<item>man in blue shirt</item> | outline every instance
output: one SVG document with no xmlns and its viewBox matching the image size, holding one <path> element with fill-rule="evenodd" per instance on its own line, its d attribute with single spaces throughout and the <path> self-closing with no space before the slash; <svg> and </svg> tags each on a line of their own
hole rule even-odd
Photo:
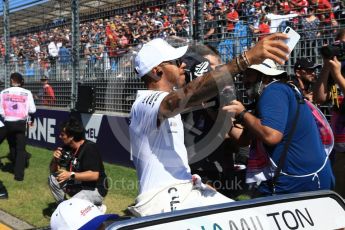
<svg viewBox="0 0 345 230">
<path fill-rule="evenodd" d="M 255 115 L 247 111 L 240 101 L 234 101 L 222 109 L 235 114 L 236 121 L 245 127 L 243 129 L 233 128 L 229 133 L 230 136 L 239 140 L 249 140 L 248 132 L 253 137 L 251 141 L 252 149 L 250 157 L 258 162 L 254 170 L 248 169 L 251 174 L 247 174 L 247 183 L 259 184 L 258 191 L 263 195 L 268 195 L 274 192 L 278 194 L 319 190 L 320 189 L 332 189 L 334 181 L 333 175 L 328 158 L 322 144 L 317 125 L 309 108 L 302 99 L 302 96 L 298 89 L 286 83 L 287 77 L 285 72 L 277 69 L 274 62 L 270 60 L 265 60 L 261 65 L 253 65 L 246 70 L 243 81 L 246 88 L 249 99 L 257 102 Z M 283 152 L 284 146 L 287 140 L 296 115 L 297 115 L 296 129 L 292 134 L 292 138 L 290 144 L 288 145 L 286 157 L 282 166 L 274 188 L 272 186 L 272 178 L 278 165 Z M 295 114 L 299 106 L 299 114 Z M 267 167 L 262 167 L 265 163 Z"/>
<path fill-rule="evenodd" d="M 64 41 L 63 40 L 62 45 L 59 49 L 58 53 L 59 61 L 61 68 L 62 76 L 62 80 L 69 80 L 68 73 L 69 66 L 71 63 L 71 55 L 70 51 L 66 48 L 66 42 Z"/>
</svg>

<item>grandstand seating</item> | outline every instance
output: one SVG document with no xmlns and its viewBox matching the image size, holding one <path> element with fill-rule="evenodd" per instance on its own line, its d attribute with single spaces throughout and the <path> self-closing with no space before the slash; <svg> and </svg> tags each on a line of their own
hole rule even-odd
<svg viewBox="0 0 345 230">
<path fill-rule="evenodd" d="M 128 113 L 136 90 L 143 87 L 132 71 L 132 59 L 138 45 L 155 37 L 172 38 L 180 42 L 188 43 L 192 37 L 188 35 L 188 26 L 190 15 L 187 1 L 157 2 L 155 6 L 153 2 L 139 5 L 124 8 L 123 13 L 119 10 L 114 15 L 99 14 L 99 17 L 94 16 L 87 18 L 84 14 L 80 29 L 80 75 L 77 80 L 92 86 L 96 88 L 96 111 L 106 111 Z M 267 19 L 270 24 L 270 32 L 283 29 L 287 24 L 297 30 L 301 35 L 301 39 L 284 68 L 290 73 L 295 60 L 300 56 L 309 57 L 318 63 L 322 62 L 318 49 L 323 45 L 332 43 L 337 30 L 345 26 L 345 10 L 343 1 L 331 1 L 330 5 L 314 1 L 238 1 L 235 5 L 230 1 L 212 0 L 205 2 L 204 11 L 212 14 L 216 27 L 213 35 L 201 42 L 208 43 L 215 46 L 221 52 L 223 61 L 227 61 L 252 45 L 261 37 L 266 35 L 260 29 L 260 24 Z M 11 37 L 11 71 L 18 71 L 24 74 L 27 85 L 34 93 L 39 91 L 40 87 L 37 83 L 43 74 L 49 77 L 50 83 L 56 91 L 57 103 L 53 106 L 64 108 L 69 107 L 71 98 L 70 77 L 72 72 L 70 51 L 71 45 L 71 29 L 68 23 L 53 23 L 48 30 L 42 29 L 21 34 L 16 31 L 16 35 Z M 310 16 L 308 8 L 314 8 L 316 17 L 318 22 L 316 26 L 307 28 L 302 22 Z M 67 51 L 55 57 L 48 48 L 59 50 L 64 43 Z M 0 45 L 0 56 L 4 57 L 4 46 L 3 41 Z M 228 15 L 233 7 L 239 17 Z M 290 18 L 280 19 L 282 15 L 290 14 Z M 182 32 L 184 24 L 187 29 L 187 33 Z M 206 18 L 205 25 L 211 23 Z M 227 17 L 232 20 L 227 22 Z M 194 31 L 196 37 L 198 31 Z M 187 37 L 182 37 L 177 38 L 178 35 Z M 233 27 L 228 24 L 233 23 Z M 313 48 L 309 48 L 311 43 Z"/>
</svg>

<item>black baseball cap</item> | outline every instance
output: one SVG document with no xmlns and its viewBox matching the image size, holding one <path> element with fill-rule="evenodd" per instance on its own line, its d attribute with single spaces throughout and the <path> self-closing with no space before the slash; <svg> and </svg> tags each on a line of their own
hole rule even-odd
<svg viewBox="0 0 345 230">
<path fill-rule="evenodd" d="M 320 68 L 321 66 L 321 64 L 315 64 L 311 59 L 307 58 L 301 58 L 297 59 L 297 60 L 294 66 L 295 71 L 297 69 L 313 69 Z"/>
<path fill-rule="evenodd" d="M 48 80 L 48 77 L 44 75 L 43 75 L 40 80 L 43 81 Z"/>
</svg>

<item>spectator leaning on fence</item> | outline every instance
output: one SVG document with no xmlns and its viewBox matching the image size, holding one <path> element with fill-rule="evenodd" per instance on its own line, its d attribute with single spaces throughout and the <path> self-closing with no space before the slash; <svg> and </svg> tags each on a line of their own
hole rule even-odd
<svg viewBox="0 0 345 230">
<path fill-rule="evenodd" d="M 42 105 L 48 106 L 56 104 L 55 103 L 55 95 L 54 91 L 52 87 L 48 82 L 48 78 L 44 75 L 45 76 L 42 76 L 40 80 L 42 84 L 42 92 L 39 93 L 39 94 L 41 101 Z"/>
<path fill-rule="evenodd" d="M 251 30 L 254 34 L 258 34 L 259 36 L 259 38 L 257 39 L 261 40 L 270 33 L 270 28 L 267 17 L 264 15 L 262 15 L 260 19 L 260 22 L 258 28 L 255 28 L 255 27 L 251 25 L 249 26 Z"/>
<path fill-rule="evenodd" d="M 227 22 L 227 31 L 228 33 L 232 33 L 235 27 L 235 25 L 239 20 L 239 16 L 237 11 L 235 10 L 234 5 L 235 4 L 231 3 L 229 5 L 229 11 L 226 16 Z"/>
<path fill-rule="evenodd" d="M 205 19 L 204 36 L 205 42 L 209 45 L 214 46 L 212 47 L 217 47 L 218 41 L 217 42 L 218 30 L 218 24 L 214 16 L 211 11 L 206 11 L 205 14 Z"/>
<path fill-rule="evenodd" d="M 301 27 L 303 28 L 302 39 L 302 54 L 303 56 L 312 58 L 312 59 L 316 60 L 316 56 L 318 53 L 317 48 L 316 50 L 317 44 L 317 40 L 320 36 L 320 33 L 318 29 L 320 24 L 320 20 L 319 19 L 315 14 L 315 10 L 313 7 L 309 7 L 307 11 L 308 13 L 306 16 L 301 19 Z"/>
<path fill-rule="evenodd" d="M 50 74 L 49 72 L 51 78 L 55 78 L 56 76 L 56 61 L 58 57 L 58 53 L 59 49 L 55 41 L 56 40 L 55 37 L 51 36 L 50 35 L 49 41 L 50 41 L 48 45 L 48 58 L 50 62 Z"/>
<path fill-rule="evenodd" d="M 62 80 L 66 80 L 69 81 L 69 73 L 68 68 L 69 70 L 69 66 L 71 63 L 71 55 L 70 51 L 66 47 L 67 44 L 66 41 L 63 41 L 61 47 L 59 48 L 58 55 L 60 65 L 62 74 Z"/>
<path fill-rule="evenodd" d="M 182 209 L 232 201 L 231 200 L 202 184 L 199 177 L 192 177 L 188 164 L 186 147 L 184 146 L 183 129 L 180 113 L 187 108 L 197 105 L 217 95 L 217 86 L 222 88 L 226 85 L 233 84 L 231 74 L 235 74 L 247 68 L 250 63 L 260 63 L 267 58 L 271 58 L 281 63 L 287 59 L 288 48 L 281 39 L 287 39 L 287 35 L 278 33 L 268 36 L 247 52 L 214 71 L 208 73 L 184 86 L 185 80 L 185 63 L 180 63 L 179 58 L 185 54 L 188 47 L 174 48 L 161 39 L 154 39 L 143 46 L 135 58 L 135 69 L 138 75 L 144 82 L 149 90 L 138 92 L 137 98 L 132 107 L 130 118 L 130 125 L 129 129 L 133 161 L 136 168 L 139 181 L 139 195 L 136 200 L 136 205 L 129 208 L 135 215 L 142 216 Z"/>
</svg>

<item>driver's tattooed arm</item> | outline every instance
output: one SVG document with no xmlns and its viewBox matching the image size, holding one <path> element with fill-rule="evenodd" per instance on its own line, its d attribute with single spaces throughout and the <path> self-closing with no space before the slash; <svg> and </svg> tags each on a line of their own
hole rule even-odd
<svg viewBox="0 0 345 230">
<path fill-rule="evenodd" d="M 230 62 L 215 70 L 205 74 L 205 75 L 194 80 L 181 89 L 172 92 L 164 98 L 161 104 L 158 119 L 158 124 L 167 118 L 172 117 L 193 106 L 198 105 L 218 94 L 218 89 L 222 89 L 225 85 L 233 85 L 233 81 L 232 76 L 241 72 L 238 63 L 235 58 Z M 261 64 L 265 59 L 269 58 L 282 65 L 288 58 L 289 49 L 283 41 L 289 37 L 285 34 L 280 33 L 276 33 L 266 37 L 258 42 L 254 47 L 247 51 L 246 56 L 250 65 L 253 64 Z M 247 68 L 247 66 L 242 66 L 242 70 Z"/>
</svg>

